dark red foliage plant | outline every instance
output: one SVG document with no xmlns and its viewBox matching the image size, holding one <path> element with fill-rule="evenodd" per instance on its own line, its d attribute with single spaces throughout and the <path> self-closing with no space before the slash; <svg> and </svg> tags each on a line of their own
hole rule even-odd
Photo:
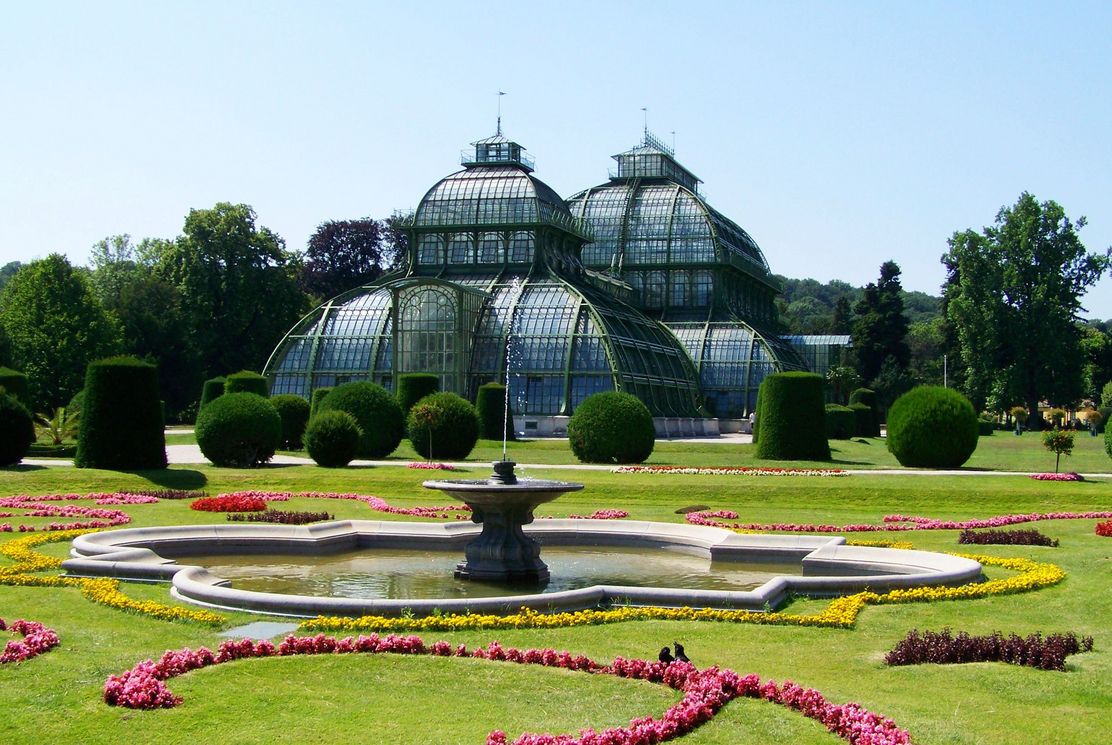
<svg viewBox="0 0 1112 745">
<path fill-rule="evenodd" d="M 1059 542 L 1034 529 L 1018 530 L 997 530 L 977 531 L 966 529 L 959 534 L 958 544 L 968 544 L 1023 545 L 1031 545 L 1053 547 L 1057 547 Z"/>
<path fill-rule="evenodd" d="M 1093 637 L 1078 637 L 1075 633 L 1043 635 L 1039 632 L 1023 638 L 1013 633 L 1006 637 L 999 632 L 976 637 L 965 632 L 954 634 L 947 628 L 939 632 L 911 630 L 885 657 L 887 665 L 940 664 L 955 664 L 975 662 L 1003 662 L 1046 670 L 1065 671 L 1065 658 L 1073 653 L 1092 651 Z"/>
</svg>

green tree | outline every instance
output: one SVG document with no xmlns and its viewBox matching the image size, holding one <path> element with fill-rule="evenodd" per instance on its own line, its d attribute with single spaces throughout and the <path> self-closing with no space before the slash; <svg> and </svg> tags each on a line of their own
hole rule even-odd
<svg viewBox="0 0 1112 745">
<path fill-rule="evenodd" d="M 916 384 L 939 385 L 944 383 L 943 358 L 945 352 L 945 337 L 944 322 L 942 318 L 938 317 L 931 320 L 912 322 L 908 330 L 907 341 L 910 357 L 907 373 Z"/>
<path fill-rule="evenodd" d="M 1112 380 L 1112 334 L 1101 330 L 1097 324 L 1083 323 L 1078 325 L 1080 336 L 1080 344 L 1083 363 L 1083 396 L 1099 401 L 1101 387 L 1105 381 Z"/>
<path fill-rule="evenodd" d="M 1040 203 L 1031 194 L 1023 193 L 1014 206 L 1001 208 L 992 227 L 955 233 L 949 241 L 950 250 L 941 258 L 949 271 L 945 291 L 947 320 L 954 330 L 955 342 L 963 371 L 963 388 L 978 407 L 1000 408 L 1021 401 L 1034 418 L 1041 398 L 1066 404 L 1079 398 L 1083 389 L 1080 337 L 1077 324 L 1081 295 L 1098 280 L 1109 265 L 1112 249 L 1099 253 L 1088 253 L 1076 234 L 1086 220 L 1070 221 L 1061 206 L 1052 201 Z"/>
<path fill-rule="evenodd" d="M 1043 433 L 1043 444 L 1046 449 L 1056 455 L 1055 473 L 1059 472 L 1060 459 L 1062 455 L 1071 456 L 1074 446 L 1074 433 L 1062 430 L 1056 425 L 1054 429 Z"/>
<path fill-rule="evenodd" d="M 911 355 L 906 342 L 909 323 L 904 313 L 903 293 L 899 278 L 901 269 L 894 261 L 888 261 L 881 264 L 878 282 L 867 284 L 862 298 L 854 308 L 856 318 L 853 325 L 853 342 L 860 373 L 865 380 L 872 381 L 876 379 L 888 358 L 902 371 L 907 367 Z"/>
<path fill-rule="evenodd" d="M 65 404 L 82 386 L 87 362 L 116 353 L 121 343 L 117 321 L 96 301 L 84 272 L 75 270 L 63 255 L 53 254 L 46 258 L 29 264 L 8 283 L 0 297 L 0 320 L 11 340 L 13 366 L 27 374 L 30 393 L 35 410 L 48 411 Z"/>
<path fill-rule="evenodd" d="M 0 267 L 0 291 L 2 291 L 4 287 L 18 272 L 24 265 L 18 261 L 12 261 Z"/>
<path fill-rule="evenodd" d="M 211 209 L 191 210 L 184 223 L 183 234 L 173 241 L 159 241 L 147 247 L 153 258 L 154 276 L 177 289 L 185 328 L 192 342 L 200 370 L 197 380 L 234 370 L 262 368 L 277 341 L 307 309 L 308 299 L 296 284 L 297 258 L 287 251 L 281 238 L 265 227 L 256 227 L 256 215 L 250 205 L 219 203 Z"/>
<path fill-rule="evenodd" d="M 831 334 L 848 335 L 852 333 L 852 308 L 847 297 L 844 294 L 837 299 L 833 308 L 830 332 Z"/>
<path fill-rule="evenodd" d="M 307 248 L 298 276 L 299 287 L 306 292 L 320 299 L 326 299 L 375 280 L 395 263 L 394 248 L 390 238 L 392 234 L 388 225 L 367 217 L 355 220 L 328 221 L 320 224 L 309 239 Z"/>
</svg>

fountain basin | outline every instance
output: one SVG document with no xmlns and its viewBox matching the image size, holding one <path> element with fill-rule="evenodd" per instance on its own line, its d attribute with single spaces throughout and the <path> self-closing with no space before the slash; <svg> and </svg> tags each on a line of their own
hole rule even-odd
<svg viewBox="0 0 1112 745">
<path fill-rule="evenodd" d="M 803 576 L 780 576 L 748 591 L 697 590 L 681 587 L 639 587 L 600 585 L 555 593 L 477 598 L 434 598 L 374 599 L 293 595 L 240 590 L 202 568 L 175 562 L 174 557 L 207 554 L 324 554 L 363 548 L 406 548 L 457 551 L 481 532 L 478 525 L 464 522 L 445 523 L 378 521 L 335 521 L 304 526 L 235 524 L 133 528 L 105 531 L 75 537 L 70 548 L 72 558 L 62 564 L 68 575 L 170 583 L 173 596 L 203 606 L 296 617 L 323 615 L 427 615 L 436 612 L 512 613 L 525 606 L 542 612 L 583 610 L 617 603 L 646 606 L 738 608 L 760 612 L 777 608 L 791 595 L 834 596 L 869 590 L 878 592 L 927 585 L 961 585 L 981 578 L 981 564 L 949 554 L 846 545 L 841 536 L 741 534 L 712 527 L 635 521 L 545 519 L 526 527 L 530 537 L 546 545 L 628 546 L 685 552 L 717 561 L 800 562 Z"/>
</svg>

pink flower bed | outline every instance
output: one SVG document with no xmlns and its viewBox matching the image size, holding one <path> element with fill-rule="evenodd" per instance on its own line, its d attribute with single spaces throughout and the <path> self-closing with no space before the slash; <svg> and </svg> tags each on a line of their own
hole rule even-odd
<svg viewBox="0 0 1112 745">
<path fill-rule="evenodd" d="M 379 497 L 352 493 L 306 492 L 295 493 L 291 492 L 242 491 L 218 495 L 222 497 L 233 497 L 256 498 L 268 501 L 287 501 L 292 498 L 349 500 L 362 502 L 374 510 L 387 513 L 418 517 L 446 519 L 452 517 L 452 513 L 456 513 L 456 519 L 466 519 L 464 513 L 470 512 L 469 508 L 463 505 L 418 506 L 410 508 L 394 507 Z"/>
<path fill-rule="evenodd" d="M 98 500 L 113 497 L 122 497 L 127 495 L 97 493 L 86 496 L 75 494 L 68 494 L 37 496 L 22 495 L 0 498 L 0 508 L 23 510 L 21 517 L 54 518 L 92 518 L 70 522 L 51 522 L 38 527 L 28 524 L 20 524 L 16 526 L 10 523 L 0 524 L 0 532 L 33 532 L 37 530 L 46 531 L 115 527 L 131 522 L 131 518 L 127 513 L 120 510 L 102 509 L 71 504 L 50 504 L 55 502 L 96 499 L 98 504 L 114 504 Z M 15 513 L 4 513 L 3 517 L 13 517 Z"/>
<path fill-rule="evenodd" d="M 1052 481 L 1075 482 L 1084 481 L 1084 478 L 1079 474 L 1075 472 L 1064 472 L 1062 473 L 1041 473 L 1031 474 L 1029 478 L 1042 481 Z"/>
<path fill-rule="evenodd" d="M 813 533 L 887 532 L 926 530 L 958 530 L 992 528 L 1036 521 L 1070 519 L 1099 519 L 1112 517 L 1112 512 L 1060 512 L 1015 514 L 960 521 L 940 520 L 922 517 L 895 515 L 884 516 L 881 524 L 848 524 L 844 525 L 781 523 L 748 523 L 726 522 L 738 520 L 738 513 L 731 510 L 707 510 L 689 513 L 685 518 L 692 524 L 736 530 Z"/>
<path fill-rule="evenodd" d="M 267 509 L 267 503 L 264 498 L 252 495 L 238 494 L 224 494 L 214 497 L 207 497 L 195 500 L 190 505 L 191 510 L 214 512 L 260 512 Z"/>
<path fill-rule="evenodd" d="M 426 470 L 434 470 L 455 471 L 460 470 L 451 465 L 443 463 L 417 462 L 410 462 L 406 466 L 411 469 Z"/>
<path fill-rule="evenodd" d="M 629 516 L 628 511 L 616 509 L 599 509 L 589 515 L 584 515 L 572 514 L 568 515 L 568 519 L 591 519 L 600 520 L 623 519 Z"/>
<path fill-rule="evenodd" d="M 166 680 L 196 669 L 241 659 L 308 654 L 381 653 L 461 657 L 562 668 L 592 674 L 604 674 L 659 683 L 682 692 L 684 697 L 659 718 L 649 716 L 632 720 L 628 726 L 599 731 L 584 729 L 577 735 L 523 734 L 513 741 L 514 745 L 648 745 L 680 737 L 713 718 L 725 704 L 737 697 L 761 698 L 791 708 L 822 723 L 830 731 L 856 745 L 902 745 L 910 742 L 909 734 L 887 718 L 868 711 L 853 703 L 834 705 L 816 691 L 791 683 L 761 682 L 757 675 L 740 676 L 731 670 L 712 667 L 700 670 L 687 663 L 666 663 L 617 658 L 607 666 L 585 657 L 551 649 L 522 650 L 502 647 L 497 641 L 469 652 L 465 645 L 439 641 L 427 646 L 419 636 L 373 635 L 338 639 L 320 634 L 312 637 L 288 637 L 277 646 L 269 641 L 236 640 L 224 642 L 215 653 L 208 649 L 168 651 L 156 662 L 148 659 L 121 674 L 108 677 L 102 693 L 106 704 L 136 709 L 171 708 L 183 702 L 166 687 Z M 486 745 L 508 745 L 507 733 L 497 730 L 489 734 Z"/>
<path fill-rule="evenodd" d="M 0 617 L 0 631 L 10 631 L 24 636 L 22 640 L 9 640 L 0 654 L 0 664 L 25 661 L 44 653 L 59 645 L 59 637 L 55 631 L 38 622 L 19 619 L 9 625 Z"/>
<path fill-rule="evenodd" d="M 745 475 L 768 476 L 809 476 L 832 477 L 849 475 L 848 471 L 841 469 L 802 469 L 763 467 L 689 467 L 660 465 L 662 466 L 621 466 L 612 470 L 616 473 L 648 473 L 671 474 L 712 475 Z"/>
</svg>

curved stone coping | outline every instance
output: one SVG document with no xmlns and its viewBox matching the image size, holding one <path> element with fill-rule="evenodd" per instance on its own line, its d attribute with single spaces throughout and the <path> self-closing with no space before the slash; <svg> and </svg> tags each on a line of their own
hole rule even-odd
<svg viewBox="0 0 1112 745">
<path fill-rule="evenodd" d="M 70 559 L 62 563 L 69 575 L 171 582 L 174 597 L 205 606 L 288 616 L 428 614 L 438 612 L 508 613 L 526 607 L 541 611 L 572 611 L 614 604 L 731 608 L 762 611 L 778 607 L 791 595 L 827 596 L 926 585 L 959 585 L 980 579 L 982 566 L 975 561 L 939 553 L 846 545 L 842 536 L 743 534 L 712 527 L 638 521 L 539 519 L 524 529 L 544 545 L 605 545 L 657 548 L 695 554 L 717 561 L 801 561 L 803 576 L 778 576 L 752 591 L 720 591 L 638 587 L 598 586 L 554 593 L 487 598 L 383 600 L 289 595 L 238 590 L 201 567 L 177 564 L 171 557 L 204 554 L 323 554 L 363 548 L 403 548 L 427 550 L 459 550 L 482 529 L 472 522 L 432 523 L 350 520 L 299 526 L 263 524 L 231 524 L 130 528 L 80 535 L 73 540 Z"/>
</svg>

